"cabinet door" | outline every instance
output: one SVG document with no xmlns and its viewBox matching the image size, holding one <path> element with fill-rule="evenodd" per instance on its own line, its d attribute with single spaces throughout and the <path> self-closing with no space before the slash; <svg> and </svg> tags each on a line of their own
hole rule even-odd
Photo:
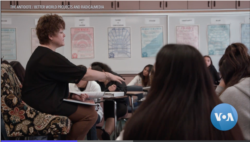
<svg viewBox="0 0 250 142">
<path fill-rule="evenodd" d="M 7 10 L 11 9 L 13 10 L 16 8 L 12 7 L 14 8 L 11 8 L 11 5 L 15 6 L 15 2 L 13 1 L 1 1 L 1 9 L 3 10 Z"/>
<path fill-rule="evenodd" d="M 65 1 L 41 1 L 41 4 L 40 9 L 45 10 L 55 10 L 66 9 L 64 7 L 65 5 Z M 50 8 L 46 8 L 46 6 L 57 6 L 57 8 L 52 8 L 54 7 Z M 60 7 L 61 6 L 63 7 Z"/>
<path fill-rule="evenodd" d="M 65 1 L 66 9 L 67 10 L 90 10 L 91 8 L 91 7 L 90 3 L 91 5 L 90 1 Z"/>
<path fill-rule="evenodd" d="M 237 9 L 250 9 L 250 1 L 237 1 L 236 5 L 237 7 Z"/>
<path fill-rule="evenodd" d="M 188 6 L 187 1 L 164 1 L 164 9 L 167 10 L 176 10 L 181 9 L 179 10 L 183 9 L 187 9 L 187 4 Z"/>
<path fill-rule="evenodd" d="M 212 1 L 212 9 L 236 9 L 236 1 Z"/>
<path fill-rule="evenodd" d="M 163 10 L 163 4 L 164 6 L 163 2 L 164 1 L 140 1 L 140 10 Z"/>
<path fill-rule="evenodd" d="M 97 9 L 102 10 L 115 10 L 115 1 L 91 1 L 91 5 L 93 6 L 98 5 L 101 7 Z"/>
<path fill-rule="evenodd" d="M 119 1 L 117 0 L 116 3 L 116 10 L 139 10 L 140 6 L 139 5 L 139 1 Z"/>
<path fill-rule="evenodd" d="M 41 3 L 40 1 L 16 1 L 16 4 L 17 8 L 20 4 L 20 6 L 23 5 L 27 7 L 25 8 L 22 7 L 20 8 L 17 9 L 25 9 L 29 10 L 27 9 L 37 10 L 35 9 L 40 9 L 40 7 L 39 7 Z"/>
<path fill-rule="evenodd" d="M 211 9 L 212 3 L 211 1 L 188 1 L 188 9 Z"/>
</svg>

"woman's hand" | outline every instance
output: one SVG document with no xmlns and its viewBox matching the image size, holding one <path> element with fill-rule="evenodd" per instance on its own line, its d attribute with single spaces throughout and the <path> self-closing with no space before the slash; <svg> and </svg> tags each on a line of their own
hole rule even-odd
<svg viewBox="0 0 250 142">
<path fill-rule="evenodd" d="M 73 94 L 72 97 L 72 99 L 82 101 L 87 101 L 85 100 L 89 98 L 90 97 L 86 94 L 83 94 L 79 95 Z"/>
<path fill-rule="evenodd" d="M 110 86 L 109 85 L 108 89 L 110 92 L 114 92 L 116 90 L 117 86 L 114 84 Z"/>
<path fill-rule="evenodd" d="M 125 80 L 120 77 L 107 72 L 105 72 L 107 79 L 110 80 L 118 82 L 122 84 L 122 82 L 125 82 L 123 81 Z"/>
</svg>

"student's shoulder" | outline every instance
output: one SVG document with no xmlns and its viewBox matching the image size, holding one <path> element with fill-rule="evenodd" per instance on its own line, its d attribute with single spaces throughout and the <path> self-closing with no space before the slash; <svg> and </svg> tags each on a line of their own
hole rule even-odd
<svg viewBox="0 0 250 142">
<path fill-rule="evenodd" d="M 137 75 L 133 78 L 140 79 L 141 78 L 140 75 Z"/>
<path fill-rule="evenodd" d="M 88 81 L 88 84 L 91 86 L 101 86 L 95 81 Z"/>
<path fill-rule="evenodd" d="M 234 101 L 234 100 L 239 98 L 239 97 L 242 93 L 241 94 L 240 90 L 239 90 L 234 86 L 230 86 L 232 87 L 228 87 L 220 96 L 220 98 L 223 102 L 227 102 L 230 101 L 228 102 Z"/>
<path fill-rule="evenodd" d="M 95 81 L 88 81 L 87 87 L 88 85 L 89 88 L 96 89 L 100 89 L 101 91 L 101 88 L 99 84 Z"/>
</svg>

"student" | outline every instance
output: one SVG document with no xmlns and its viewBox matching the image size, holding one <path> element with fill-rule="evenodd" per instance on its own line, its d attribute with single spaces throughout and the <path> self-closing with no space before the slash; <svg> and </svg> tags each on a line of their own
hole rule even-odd
<svg viewBox="0 0 250 142">
<path fill-rule="evenodd" d="M 149 73 L 151 72 L 153 65 L 149 65 L 151 64 L 147 65 L 146 65 L 143 70 L 144 71 L 142 71 L 137 75 L 136 75 L 132 81 L 128 84 L 128 86 L 132 86 L 135 85 L 144 87 L 149 86 L 150 81 L 148 80 L 150 80 L 149 77 Z"/>
<path fill-rule="evenodd" d="M 80 80 L 78 84 L 70 83 L 69 84 L 69 89 L 70 93 L 72 91 L 76 91 L 80 92 L 78 91 L 87 92 L 101 92 L 101 89 L 98 83 L 94 81 L 88 81 Z M 89 131 L 87 135 L 87 139 L 90 140 L 98 140 L 96 132 L 96 126 L 94 125 Z M 96 124 L 100 123 L 103 117 L 103 110 L 100 104 L 98 104 L 98 106 L 96 108 L 98 116 L 98 118 L 96 122 Z M 78 65 L 78 66 L 86 68 L 86 67 L 82 65 Z M 93 101 L 97 102 L 97 98 Z"/>
<path fill-rule="evenodd" d="M 24 82 L 25 70 L 23 66 L 22 66 L 20 62 L 16 61 L 11 61 L 10 64 L 14 70 L 21 84 L 25 83 Z M 20 86 L 21 88 L 23 87 L 21 86 Z"/>
<path fill-rule="evenodd" d="M 209 71 L 212 77 L 214 85 L 218 85 L 220 80 L 220 78 L 213 64 L 210 56 L 206 55 L 205 54 L 204 59 L 205 61 Z"/>
<path fill-rule="evenodd" d="M 215 93 L 213 84 L 202 56 L 197 49 L 189 45 L 169 44 L 163 47 L 157 54 L 155 66 L 155 72 L 150 91 L 147 98 L 135 112 L 125 125 L 123 139 L 121 136 L 117 139 L 130 140 L 225 140 L 242 139 L 242 133 L 237 123 L 233 129 L 226 131 L 220 131 L 213 126 L 210 119 L 210 115 L 213 108 L 218 104 L 222 103 Z"/>
<path fill-rule="evenodd" d="M 110 139 L 110 135 L 113 133 L 114 129 L 114 103 L 110 101 L 105 101 L 104 104 L 104 120 L 106 121 L 104 130 L 102 130 L 102 139 L 104 140 L 108 140 Z M 125 83 L 121 83 L 114 81 L 110 81 L 105 79 L 103 80 L 98 80 L 99 85 L 100 84 L 102 91 L 109 92 L 119 91 L 123 91 L 126 95 L 127 88 Z M 117 113 L 117 118 L 119 118 L 123 116 L 127 113 L 127 109 L 126 100 L 124 99 L 116 99 L 117 105 L 117 110 L 116 115 Z M 94 62 L 91 66 L 91 67 L 93 70 L 110 72 L 111 73 L 115 75 L 119 76 L 119 75 L 113 72 L 110 67 L 105 64 L 98 62 Z"/>
<path fill-rule="evenodd" d="M 244 137 L 246 140 L 250 140 L 250 57 L 247 50 L 246 46 L 241 43 L 236 43 L 229 45 L 226 50 L 224 55 L 222 57 L 219 62 L 219 69 L 221 73 L 222 77 L 222 81 L 216 89 L 216 93 L 220 95 L 220 99 L 225 103 L 231 104 L 236 110 L 238 114 L 238 122 L 240 127 L 241 127 Z"/>
<path fill-rule="evenodd" d="M 109 73 L 98 72 L 93 70 L 82 67 L 78 67 L 72 63 L 67 59 L 63 56 L 55 51 L 58 47 L 64 46 L 64 41 L 65 33 L 64 35 L 65 23 L 62 17 L 55 14 L 48 14 L 39 18 L 36 28 L 37 36 L 41 45 L 37 47 L 31 56 L 27 64 L 26 69 L 22 93 L 22 98 L 27 104 L 36 109 L 42 112 L 51 114 L 56 115 L 62 115 L 66 116 L 71 120 L 73 124 L 71 128 L 70 132 L 67 136 L 67 139 L 76 140 L 83 140 L 85 136 L 89 130 L 95 123 L 97 119 L 97 114 L 95 110 L 94 106 L 79 105 L 75 103 L 72 103 L 63 101 L 63 98 L 69 98 L 68 83 L 77 83 L 81 80 L 89 81 L 94 80 L 104 80 L 104 79 L 117 81 L 122 83 L 123 79 L 119 77 Z M 71 98 L 82 101 L 86 100 L 88 98 L 87 94 L 82 94 L 80 95 L 72 95 Z"/>
</svg>

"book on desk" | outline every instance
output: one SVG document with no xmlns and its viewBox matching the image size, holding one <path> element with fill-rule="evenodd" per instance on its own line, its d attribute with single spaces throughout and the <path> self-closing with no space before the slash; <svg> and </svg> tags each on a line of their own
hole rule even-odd
<svg viewBox="0 0 250 142">
<path fill-rule="evenodd" d="M 124 96 L 124 92 L 78 92 L 74 91 L 69 93 L 73 93 L 78 95 L 83 94 L 87 94 L 89 95 L 89 99 L 98 98 L 108 98 L 117 97 Z M 77 100 L 69 99 L 63 99 L 63 101 L 70 102 L 70 103 L 74 103 L 86 105 L 97 105 L 99 104 L 90 103 L 86 101 L 87 102 Z"/>
<path fill-rule="evenodd" d="M 124 92 L 90 92 L 76 91 L 70 91 L 70 93 L 77 94 L 77 95 L 86 94 L 89 96 L 89 99 L 102 98 L 102 97 L 104 98 L 117 97 L 124 96 Z"/>
</svg>

